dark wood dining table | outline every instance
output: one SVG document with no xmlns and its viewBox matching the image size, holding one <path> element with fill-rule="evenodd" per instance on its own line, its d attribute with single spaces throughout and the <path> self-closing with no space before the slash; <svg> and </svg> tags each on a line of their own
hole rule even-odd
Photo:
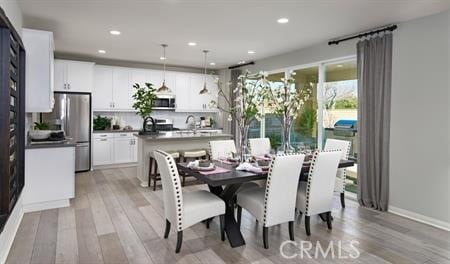
<svg viewBox="0 0 450 264">
<path fill-rule="evenodd" d="M 232 248 L 245 245 L 245 241 L 239 228 L 234 215 L 235 201 L 234 197 L 242 184 L 256 180 L 263 180 L 267 178 L 267 170 L 260 173 L 236 170 L 237 164 L 231 164 L 218 161 L 213 161 L 216 166 L 229 170 L 227 172 L 214 174 L 208 174 L 206 175 L 197 170 L 188 167 L 188 163 L 178 163 L 177 166 L 179 171 L 192 176 L 208 185 L 210 192 L 222 198 L 226 202 L 225 225 L 225 232 Z M 310 161 L 304 161 L 302 171 L 300 177 L 300 181 L 307 181 L 308 174 L 311 163 Z M 339 168 L 350 167 L 354 165 L 354 161 L 350 160 L 341 160 L 339 164 Z"/>
</svg>

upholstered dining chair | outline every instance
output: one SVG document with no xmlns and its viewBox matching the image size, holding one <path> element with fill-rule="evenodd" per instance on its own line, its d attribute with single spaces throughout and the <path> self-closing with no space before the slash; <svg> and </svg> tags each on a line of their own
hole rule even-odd
<svg viewBox="0 0 450 264">
<path fill-rule="evenodd" d="M 276 156 L 271 162 L 268 174 L 267 181 L 265 188 L 256 188 L 243 190 L 237 194 L 237 202 L 238 210 L 237 215 L 239 227 L 241 222 L 242 208 L 246 209 L 249 212 L 260 222 L 263 224 L 263 240 L 264 248 L 268 249 L 268 228 L 275 225 L 288 222 L 290 239 L 294 241 L 294 230 L 295 208 L 297 193 L 297 188 L 302 167 L 305 155 L 301 154 L 287 155 Z"/>
<path fill-rule="evenodd" d="M 253 138 L 249 139 L 250 152 L 252 156 L 262 156 L 266 154 L 270 154 L 271 148 L 271 146 L 269 138 Z"/>
<path fill-rule="evenodd" d="M 310 225 L 310 215 L 326 214 L 327 223 L 328 229 L 332 230 L 331 217 L 332 203 L 333 199 L 335 180 L 337 170 L 342 153 L 339 149 L 334 151 L 316 151 L 313 156 L 307 182 L 301 181 L 298 188 L 296 207 L 299 211 L 305 215 L 305 227 L 307 235 L 311 236 Z"/>
<path fill-rule="evenodd" d="M 176 164 L 172 156 L 165 152 L 157 149 L 154 153 L 154 157 L 159 165 L 161 177 L 163 194 L 164 212 L 166 220 L 166 224 L 164 238 L 168 238 L 172 223 L 177 231 L 177 243 L 175 252 L 179 253 L 181 248 L 183 236 L 183 230 L 193 225 L 202 221 L 216 216 L 220 216 L 220 224 L 221 240 L 224 241 L 224 225 L 225 205 L 224 201 L 217 196 L 207 191 L 203 190 L 188 192 L 183 192 L 181 186 L 180 180 Z"/>
<path fill-rule="evenodd" d="M 332 150 L 338 150 L 342 151 L 342 154 L 341 159 L 346 160 L 348 160 L 351 147 L 351 143 L 350 141 L 331 139 L 327 139 L 325 145 L 324 149 L 325 151 Z M 340 199 L 342 208 L 345 208 L 345 191 L 346 173 L 346 169 L 344 168 L 340 168 L 337 172 L 335 182 L 335 186 L 334 190 L 335 192 L 340 194 Z"/>
<path fill-rule="evenodd" d="M 210 156 L 212 160 L 217 160 L 231 154 L 232 153 L 236 153 L 236 148 L 234 140 L 215 140 L 209 142 L 210 146 Z"/>
</svg>

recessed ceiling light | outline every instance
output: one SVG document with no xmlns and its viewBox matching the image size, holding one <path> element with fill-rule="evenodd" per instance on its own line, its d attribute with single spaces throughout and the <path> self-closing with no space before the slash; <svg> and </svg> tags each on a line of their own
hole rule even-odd
<svg viewBox="0 0 450 264">
<path fill-rule="evenodd" d="M 111 29 L 110 34 L 115 35 L 120 35 L 121 33 L 121 32 L 116 30 L 112 30 Z"/>
<path fill-rule="evenodd" d="M 163 56 L 162 57 L 161 55 L 160 60 L 166 60 L 167 58 Z"/>
<path fill-rule="evenodd" d="M 198 44 L 194 42 L 188 42 L 188 45 L 191 46 L 195 46 Z"/>
<path fill-rule="evenodd" d="M 100 50 L 102 49 L 98 50 L 98 53 L 105 54 L 107 52 L 104 50 Z"/>
<path fill-rule="evenodd" d="M 213 62 L 210 62 L 211 67 L 212 66 L 213 66 L 217 65 Z"/>
<path fill-rule="evenodd" d="M 289 21 L 289 19 L 287 18 L 279 18 L 277 21 L 278 23 L 283 24 L 290 22 Z"/>
<path fill-rule="evenodd" d="M 344 65 L 340 64 L 336 66 L 339 68 L 344 67 L 342 66 Z"/>
<path fill-rule="evenodd" d="M 240 61 L 239 60 L 238 64 L 245 64 L 247 62 L 244 60 Z"/>
<path fill-rule="evenodd" d="M 255 54 L 256 52 L 252 50 L 250 50 L 249 49 L 248 54 Z"/>
</svg>

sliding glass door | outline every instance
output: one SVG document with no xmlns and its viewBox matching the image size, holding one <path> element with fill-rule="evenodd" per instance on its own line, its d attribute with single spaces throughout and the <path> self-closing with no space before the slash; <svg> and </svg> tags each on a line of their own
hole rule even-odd
<svg viewBox="0 0 450 264">
<path fill-rule="evenodd" d="M 298 91 L 310 89 L 311 95 L 304 105 L 303 109 L 299 113 L 291 129 L 291 143 L 293 147 L 300 150 L 305 149 L 317 149 L 317 141 L 318 134 L 317 117 L 318 103 L 317 98 L 319 75 L 319 67 L 316 66 L 302 69 L 294 70 L 295 74 L 294 78 L 295 80 L 294 86 Z"/>
</svg>

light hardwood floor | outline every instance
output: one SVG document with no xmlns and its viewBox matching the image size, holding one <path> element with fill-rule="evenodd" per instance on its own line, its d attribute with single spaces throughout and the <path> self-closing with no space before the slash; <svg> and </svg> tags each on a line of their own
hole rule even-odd
<svg viewBox="0 0 450 264">
<path fill-rule="evenodd" d="M 318 218 L 312 216 L 311 223 L 312 236 L 308 238 L 305 233 L 303 219 L 297 219 L 295 229 L 296 242 L 309 241 L 313 243 L 312 256 L 318 241 L 325 250 L 331 240 L 334 244 L 333 249 L 337 256 L 339 240 L 341 241 L 342 255 L 347 257 L 352 251 L 350 244 L 352 240 L 358 241 L 359 259 L 332 259 L 331 254 L 326 258 L 309 259 L 305 253 L 303 258 L 284 259 L 279 252 L 280 244 L 289 238 L 287 224 L 269 228 L 269 250 L 263 249 L 261 226 L 244 209 L 242 219 L 242 229 L 247 245 L 237 248 L 231 248 L 227 241 L 221 242 L 218 227 L 218 219 L 214 220 L 209 230 L 202 224 L 197 224 L 184 232 L 184 242 L 180 254 L 175 254 L 176 233 L 172 230 L 169 239 L 163 239 L 164 224 L 162 196 L 161 190 L 154 192 L 148 188 L 139 187 L 135 174 L 135 168 L 121 168 L 76 174 L 76 197 L 71 203 L 71 207 L 25 214 L 6 263 L 39 263 L 43 264 L 54 263 L 213 263 L 392 263 L 450 263 L 450 236 L 447 232 L 387 213 L 382 213 L 360 207 L 354 202 L 347 201 L 347 208 L 341 210 L 337 197 L 334 211 L 333 231 L 328 231 L 325 224 Z M 297 247 L 287 246 L 287 254 L 300 253 Z M 203 185 L 185 186 L 186 191 L 207 187 Z"/>
</svg>

